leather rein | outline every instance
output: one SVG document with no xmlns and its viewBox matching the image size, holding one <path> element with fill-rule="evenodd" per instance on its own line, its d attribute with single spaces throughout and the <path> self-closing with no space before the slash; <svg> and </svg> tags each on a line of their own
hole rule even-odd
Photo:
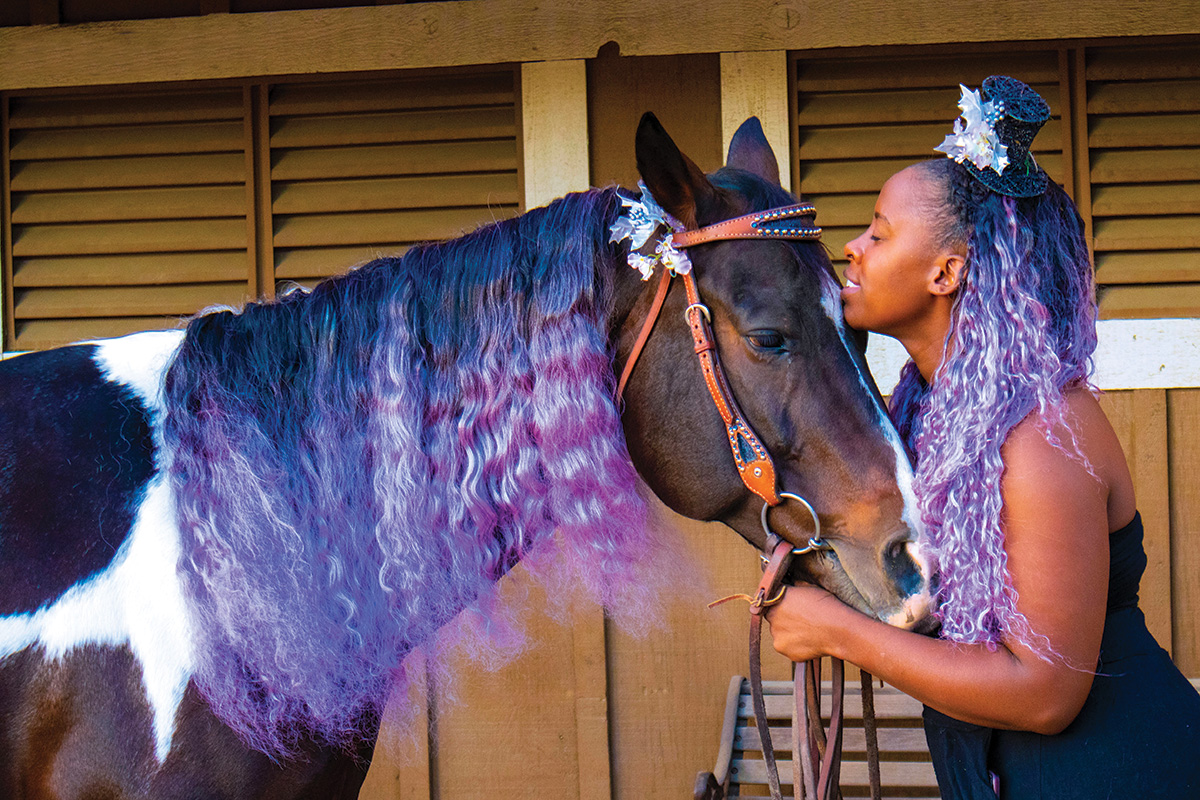
<svg viewBox="0 0 1200 800">
<path fill-rule="evenodd" d="M 817 550 L 833 549 L 821 536 L 819 517 L 811 504 L 798 494 L 777 491 L 776 469 L 766 448 L 746 420 L 731 391 L 722 368 L 711 327 L 711 312 L 701 299 L 693 270 L 678 271 L 689 302 L 684 313 L 709 394 L 725 425 L 735 465 L 745 486 L 764 501 L 761 518 L 766 540 L 763 577 L 754 596 L 736 595 L 714 602 L 710 607 L 738 597 L 750 601 L 750 677 L 752 698 L 772 799 L 782 800 L 777 763 L 767 721 L 761 674 L 762 624 L 766 608 L 779 602 L 787 588 L 782 582 L 793 557 Z M 840 796 L 839 777 L 842 739 L 844 666 L 840 659 L 832 659 L 833 695 L 828 735 L 821 724 L 820 659 L 802 663 L 795 670 L 795 710 L 793 714 L 793 795 L 796 800 L 828 800 Z M 815 216 L 815 207 L 805 202 L 741 216 L 693 230 L 674 230 L 665 243 L 678 250 L 710 242 L 737 239 L 819 240 L 821 228 L 797 221 L 799 217 Z M 781 504 L 787 498 L 803 504 L 814 521 L 814 533 L 803 547 L 796 547 L 770 530 L 768 510 Z M 617 396 L 619 400 L 663 306 L 677 271 L 663 264 L 651 306 L 618 381 Z M 873 800 L 881 796 L 871 676 L 862 671 L 864 723 Z"/>
</svg>

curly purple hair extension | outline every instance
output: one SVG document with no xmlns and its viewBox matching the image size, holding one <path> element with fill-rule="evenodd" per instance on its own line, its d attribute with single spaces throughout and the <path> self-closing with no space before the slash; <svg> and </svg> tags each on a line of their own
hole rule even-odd
<svg viewBox="0 0 1200 800">
<path fill-rule="evenodd" d="M 1018 199 L 994 193 L 972 178 L 962 165 L 945 158 L 915 165 L 935 189 L 935 235 L 941 245 L 966 246 L 966 264 L 954 306 L 944 360 L 927 387 L 913 363 L 906 365 L 891 400 L 891 413 L 917 460 L 915 488 L 927 529 L 929 550 L 938 568 L 937 598 L 943 637 L 959 642 L 996 644 L 1005 636 L 1045 654 L 1054 652 L 1016 608 L 1017 597 L 1007 567 L 1002 520 L 1002 447 L 1012 427 L 1034 412 L 1037 427 L 1055 446 L 1064 447 L 1054 431 L 1070 429 L 1064 390 L 1088 384 L 1096 342 L 1096 307 L 1093 275 L 1079 214 L 1061 187 L 1051 181 L 1044 195 Z M 1082 459 L 1072 440 L 1066 451 Z"/>
<path fill-rule="evenodd" d="M 374 731 L 391 690 L 404 682 L 400 662 L 463 608 L 488 609 L 498 580 L 522 557 L 555 589 L 577 584 L 605 605 L 642 598 L 629 579 L 651 540 L 615 404 L 606 324 L 611 304 L 608 228 L 619 208 L 613 189 L 576 194 L 451 242 L 415 247 L 399 258 L 382 258 L 305 292 L 195 318 L 167 377 L 164 462 L 177 495 L 185 575 L 198 636 L 196 682 L 216 714 L 253 746 L 269 754 L 289 755 L 306 739 L 340 747 Z"/>
</svg>

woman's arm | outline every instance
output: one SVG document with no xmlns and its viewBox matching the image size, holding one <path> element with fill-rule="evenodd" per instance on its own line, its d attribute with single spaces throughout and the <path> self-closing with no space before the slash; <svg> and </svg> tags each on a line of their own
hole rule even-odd
<svg viewBox="0 0 1200 800">
<path fill-rule="evenodd" d="M 1027 617 L 1034 632 L 1047 637 L 1058 656 L 1047 661 L 1030 649 L 1011 641 L 993 651 L 982 645 L 962 645 L 894 628 L 849 608 L 823 590 L 807 586 L 790 588 L 781 603 L 768 612 L 776 649 L 796 661 L 829 654 L 856 664 L 921 701 L 953 717 L 986 726 L 1058 733 L 1075 717 L 1089 692 L 1099 652 L 1107 597 L 1109 515 L 1107 482 L 1092 476 L 1082 464 L 1048 443 L 1027 419 L 1014 429 L 1004 447 L 1006 470 L 1003 485 L 1007 562 L 1018 596 L 1017 608 Z M 1089 458 L 1109 459 L 1110 447 L 1090 448 L 1088 441 L 1116 439 L 1094 400 L 1088 397 L 1098 415 L 1085 413 L 1078 433 Z M 1089 435 L 1097 421 L 1104 428 Z"/>
</svg>

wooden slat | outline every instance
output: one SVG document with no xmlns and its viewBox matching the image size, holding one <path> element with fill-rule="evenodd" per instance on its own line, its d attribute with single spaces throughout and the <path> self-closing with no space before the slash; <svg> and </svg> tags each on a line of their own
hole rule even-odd
<svg viewBox="0 0 1200 800">
<path fill-rule="evenodd" d="M 810 128 L 802 115 L 799 144 L 801 161 L 864 158 L 894 158 L 903 156 L 915 159 L 935 156 L 934 146 L 940 143 L 951 127 L 945 122 L 883 127 Z M 1053 118 L 1043 127 L 1043 131 L 1035 141 L 1035 145 L 1046 145 L 1048 149 L 1042 150 L 1035 146 L 1034 151 L 1039 158 L 1044 154 L 1053 152 L 1061 145 L 1061 121 Z"/>
<path fill-rule="evenodd" d="M 800 123 L 806 126 L 931 123 L 946 128 L 948 114 L 952 114 L 960 98 L 960 91 L 957 84 L 933 89 L 853 92 L 854 94 L 828 91 L 800 93 L 797 100 L 797 111 Z M 1049 101 L 1053 118 L 1060 118 L 1056 84 L 1034 86 Z"/>
<path fill-rule="evenodd" d="M 232 153 L 158 156 L 101 159 L 70 159 L 58 161 L 39 161 L 14 164 L 12 190 L 17 192 L 138 187 L 242 183 L 245 179 L 244 157 L 241 152 Z"/>
<path fill-rule="evenodd" d="M 1096 81 L 1121 80 L 1147 80 L 1181 78 L 1200 78 L 1200 47 L 1194 44 L 1152 44 L 1132 47 L 1115 47 L 1093 48 L 1089 51 L 1087 70 L 1088 79 Z"/>
<path fill-rule="evenodd" d="M 1120 115 L 1147 114 L 1166 112 L 1173 114 L 1188 111 L 1200 111 L 1200 80 L 1177 80 L 1173 81 L 1138 81 L 1099 83 L 1089 92 L 1088 113 L 1094 115 L 1116 114 Z"/>
<path fill-rule="evenodd" d="M 1148 117 L 1144 116 L 1092 117 L 1088 137 L 1089 145 L 1094 148 L 1196 147 L 1200 144 L 1200 114 L 1170 114 L 1164 113 Z M 1200 81 L 1197 81 L 1197 93 L 1200 94 Z"/>
<path fill-rule="evenodd" d="M 1178 149 L 1149 149 L 1123 152 L 1103 151 L 1091 155 L 1091 177 L 1094 184 L 1123 183 L 1155 183 L 1200 180 L 1200 148 L 1182 148 Z"/>
<path fill-rule="evenodd" d="M 1168 392 L 1168 436 L 1171 509 L 1171 600 L 1173 627 L 1173 659 L 1183 673 L 1192 678 L 1200 677 L 1200 616 L 1195 612 L 1200 606 L 1200 525 L 1195 524 L 1200 517 L 1200 448 L 1197 444 L 1200 427 L 1200 389 L 1173 389 Z"/>
<path fill-rule="evenodd" d="M 932 796 L 936 796 L 937 784 L 933 764 L 926 762 L 903 762 L 885 761 L 880 763 L 881 781 L 885 787 L 911 787 L 932 790 Z M 766 784 L 767 778 L 765 762 L 760 760 L 736 759 L 731 764 L 731 779 L 741 784 Z M 840 777 L 842 786 L 863 786 L 868 784 L 867 767 L 866 762 L 842 761 Z M 792 765 L 790 760 L 777 761 L 780 784 L 792 785 Z"/>
<path fill-rule="evenodd" d="M 857 227 L 866 228 L 872 217 L 874 205 L 878 195 L 876 191 L 867 193 L 839 194 L 826 195 L 808 193 L 804 198 L 816 205 L 818 222 L 823 229 L 838 227 Z"/>
<path fill-rule="evenodd" d="M 22 161 L 73 158 L 87 158 L 189 153 L 230 152 L 240 150 L 242 125 L 240 121 L 160 125 L 128 125 L 124 126 L 15 131 L 13 136 L 12 153 L 14 159 Z"/>
<path fill-rule="evenodd" d="M 806 58 L 797 61 L 797 86 L 800 91 L 866 91 L 888 89 L 903 89 L 947 86 L 948 78 L 976 88 L 988 76 L 997 73 L 998 65 L 1009 57 L 1004 54 L 988 53 L 960 54 L 862 59 L 836 59 Z M 1057 54 L 1052 51 L 1027 51 L 1020 54 L 1019 60 L 1009 61 L 1009 69 L 1004 72 L 1032 85 L 1055 82 L 1057 78 Z"/>
<path fill-rule="evenodd" d="M 939 140 L 931 144 L 926 142 L 927 147 L 925 152 L 910 157 L 898 158 L 885 158 L 851 161 L 812 162 L 802 157 L 800 163 L 801 189 L 804 194 L 820 194 L 877 192 L 891 175 L 924 157 L 932 158 L 937 155 L 932 148 Z M 1050 176 L 1058 180 L 1063 173 L 1062 158 L 1056 151 L 1037 155 L 1038 161 Z"/>
<path fill-rule="evenodd" d="M 290 150 L 275 150 L 271 174 L 273 180 L 281 181 L 380 176 L 512 171 L 517 169 L 517 148 L 514 140 L 422 143 Z"/>
<path fill-rule="evenodd" d="M 384 178 L 294 183 L 279 188 L 275 193 L 272 209 L 276 215 L 447 207 L 504 205 L 515 206 L 520 201 L 514 175 L 510 172 L 491 175 L 450 176 L 401 178 Z"/>
<path fill-rule="evenodd" d="M 920 702 L 895 690 L 888 691 L 880 690 L 875 693 L 875 710 L 877 719 L 921 719 L 923 707 Z M 791 719 L 793 704 L 790 681 L 784 694 L 770 694 L 765 692 L 766 713 L 769 719 Z M 861 696 L 856 692 L 847 692 L 844 699 L 845 716 L 849 718 L 862 718 Z M 738 714 L 750 718 L 753 714 L 749 696 L 745 695 L 739 699 Z M 829 702 L 828 691 L 823 692 L 826 709 Z"/>
<path fill-rule="evenodd" d="M 14 198 L 13 224 L 32 224 L 107 221 L 122 221 L 228 217 L 245 214 L 245 190 L 241 185 L 211 187 L 179 187 L 80 192 L 47 192 L 19 195 Z"/>
<path fill-rule="evenodd" d="M 281 84 L 273 88 L 271 95 L 271 110 L 273 115 L 339 114 L 471 106 L 513 105 L 516 101 L 511 70 L 425 77 L 410 80 L 334 82 L 311 84 Z"/>
<path fill-rule="evenodd" d="M 15 310 L 18 321 L 36 319 L 61 319 L 85 317 L 150 316 L 186 315 L 212 304 L 236 305 L 246 301 L 244 282 L 227 283 L 184 284 L 172 286 L 92 287 L 84 289 L 76 288 L 53 288 L 30 290 L 20 290 L 16 293 Z"/>
<path fill-rule="evenodd" d="M 181 93 L 159 92 L 152 93 L 61 95 L 38 97 L 17 97 L 13 99 L 11 124 L 14 129 L 84 127 L 206 120 L 240 120 L 242 114 L 241 89 Z"/>
<path fill-rule="evenodd" d="M 411 652 L 404 662 L 404 673 L 408 683 L 408 697 L 393 697 L 385 717 L 385 724 L 366 779 L 360 791 L 360 800 L 431 800 L 431 755 L 434 745 L 431 739 L 431 729 L 428 669 L 425 653 L 421 650 Z"/>
<path fill-rule="evenodd" d="M 14 285 L 19 288 L 86 286 L 125 286 L 136 283 L 148 284 L 197 283 L 212 281 L 235 281 L 245 276 L 245 260 L 243 252 L 230 251 L 151 254 L 89 255 L 74 257 L 20 259 L 15 263 Z"/>
<path fill-rule="evenodd" d="M 364 246 L 340 247 L 324 247 L 295 250 L 280 250 L 276 252 L 275 278 L 297 280 L 318 277 L 327 277 L 343 273 L 352 267 L 366 263 L 383 256 L 400 256 L 408 249 L 408 245 L 396 243 L 390 244 L 383 243 Z"/>
<path fill-rule="evenodd" d="M 28 226 L 14 229 L 13 253 L 17 257 L 98 254 L 165 252 L 246 248 L 245 219 L 216 219 L 211 220 L 182 220 L 162 222 L 93 223 L 72 225 Z"/>
<path fill-rule="evenodd" d="M 450 141 L 470 139 L 509 138 L 516 136 L 515 111 L 510 108 L 461 109 L 359 115 L 352 117 L 294 117 L 272 120 L 271 148 L 316 147 L 427 141 Z"/>
<path fill-rule="evenodd" d="M 923 726 L 915 727 L 877 727 L 879 749 L 883 753 L 891 754 L 902 753 L 922 755 L 928 760 L 928 746 Z M 853 757 L 858 754 L 864 754 L 866 749 L 865 733 L 862 727 L 849 727 L 851 720 L 847 720 L 847 726 L 843 730 L 843 753 L 845 757 Z M 735 729 L 734 749 L 746 751 L 761 751 L 762 745 L 760 736 L 756 726 L 748 725 Z M 770 732 L 772 744 L 777 751 L 791 752 L 792 748 L 792 731 L 790 727 L 771 727 Z"/>
<path fill-rule="evenodd" d="M 1097 214 L 1094 224 L 1094 249 L 1098 252 L 1110 250 L 1175 250 L 1200 248 L 1200 216 L 1188 215 L 1099 219 Z"/>
<path fill-rule="evenodd" d="M 1200 250 L 1181 250 L 1175 251 L 1111 252 L 1096 254 L 1096 280 L 1098 284 L 1200 283 Z"/>
<path fill-rule="evenodd" d="M 177 329 L 182 324 L 178 316 L 159 317 L 137 316 L 133 317 L 74 319 L 66 320 L 41 320 L 23 321 L 17 327 L 16 334 L 9 348 L 17 351 L 45 349 L 83 340 L 110 338 L 145 330 Z"/>
<path fill-rule="evenodd" d="M 1200 214 L 1200 183 L 1178 183 L 1156 184 L 1145 183 L 1134 185 L 1096 186 L 1093 195 L 1093 213 L 1099 217 L 1187 214 L 1192 215 Z"/>
<path fill-rule="evenodd" d="M 1200 317 L 1200 283 L 1184 284 L 1165 284 L 1141 286 L 1116 286 L 1104 289 L 1100 299 L 1100 314 L 1103 319 L 1127 318 L 1180 317 Z"/>
<path fill-rule="evenodd" d="M 492 221 L 515 216 L 517 207 L 498 205 L 489 209 L 445 209 L 387 212 L 367 212 L 350 215 L 332 214 L 285 217 L 277 217 L 275 221 L 275 248 L 368 244 L 383 242 L 415 242 L 458 237 Z"/>
</svg>

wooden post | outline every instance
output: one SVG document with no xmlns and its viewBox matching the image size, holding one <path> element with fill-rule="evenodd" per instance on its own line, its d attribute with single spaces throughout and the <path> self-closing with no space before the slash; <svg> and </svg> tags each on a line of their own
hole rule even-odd
<svg viewBox="0 0 1200 800">
<path fill-rule="evenodd" d="M 540 206 L 571 191 L 580 191 L 589 187 L 588 139 L 586 89 L 586 66 L 583 60 L 524 63 L 521 72 L 522 143 L 524 190 L 524 207 L 528 209 Z"/>
<path fill-rule="evenodd" d="M 779 163 L 781 182 L 785 189 L 792 190 L 791 147 L 792 136 L 789 128 L 788 59 L 786 51 L 767 51 L 761 52 L 720 53 L 722 142 L 722 155 L 726 154 L 735 131 L 749 116 L 757 116 Z"/>
</svg>

